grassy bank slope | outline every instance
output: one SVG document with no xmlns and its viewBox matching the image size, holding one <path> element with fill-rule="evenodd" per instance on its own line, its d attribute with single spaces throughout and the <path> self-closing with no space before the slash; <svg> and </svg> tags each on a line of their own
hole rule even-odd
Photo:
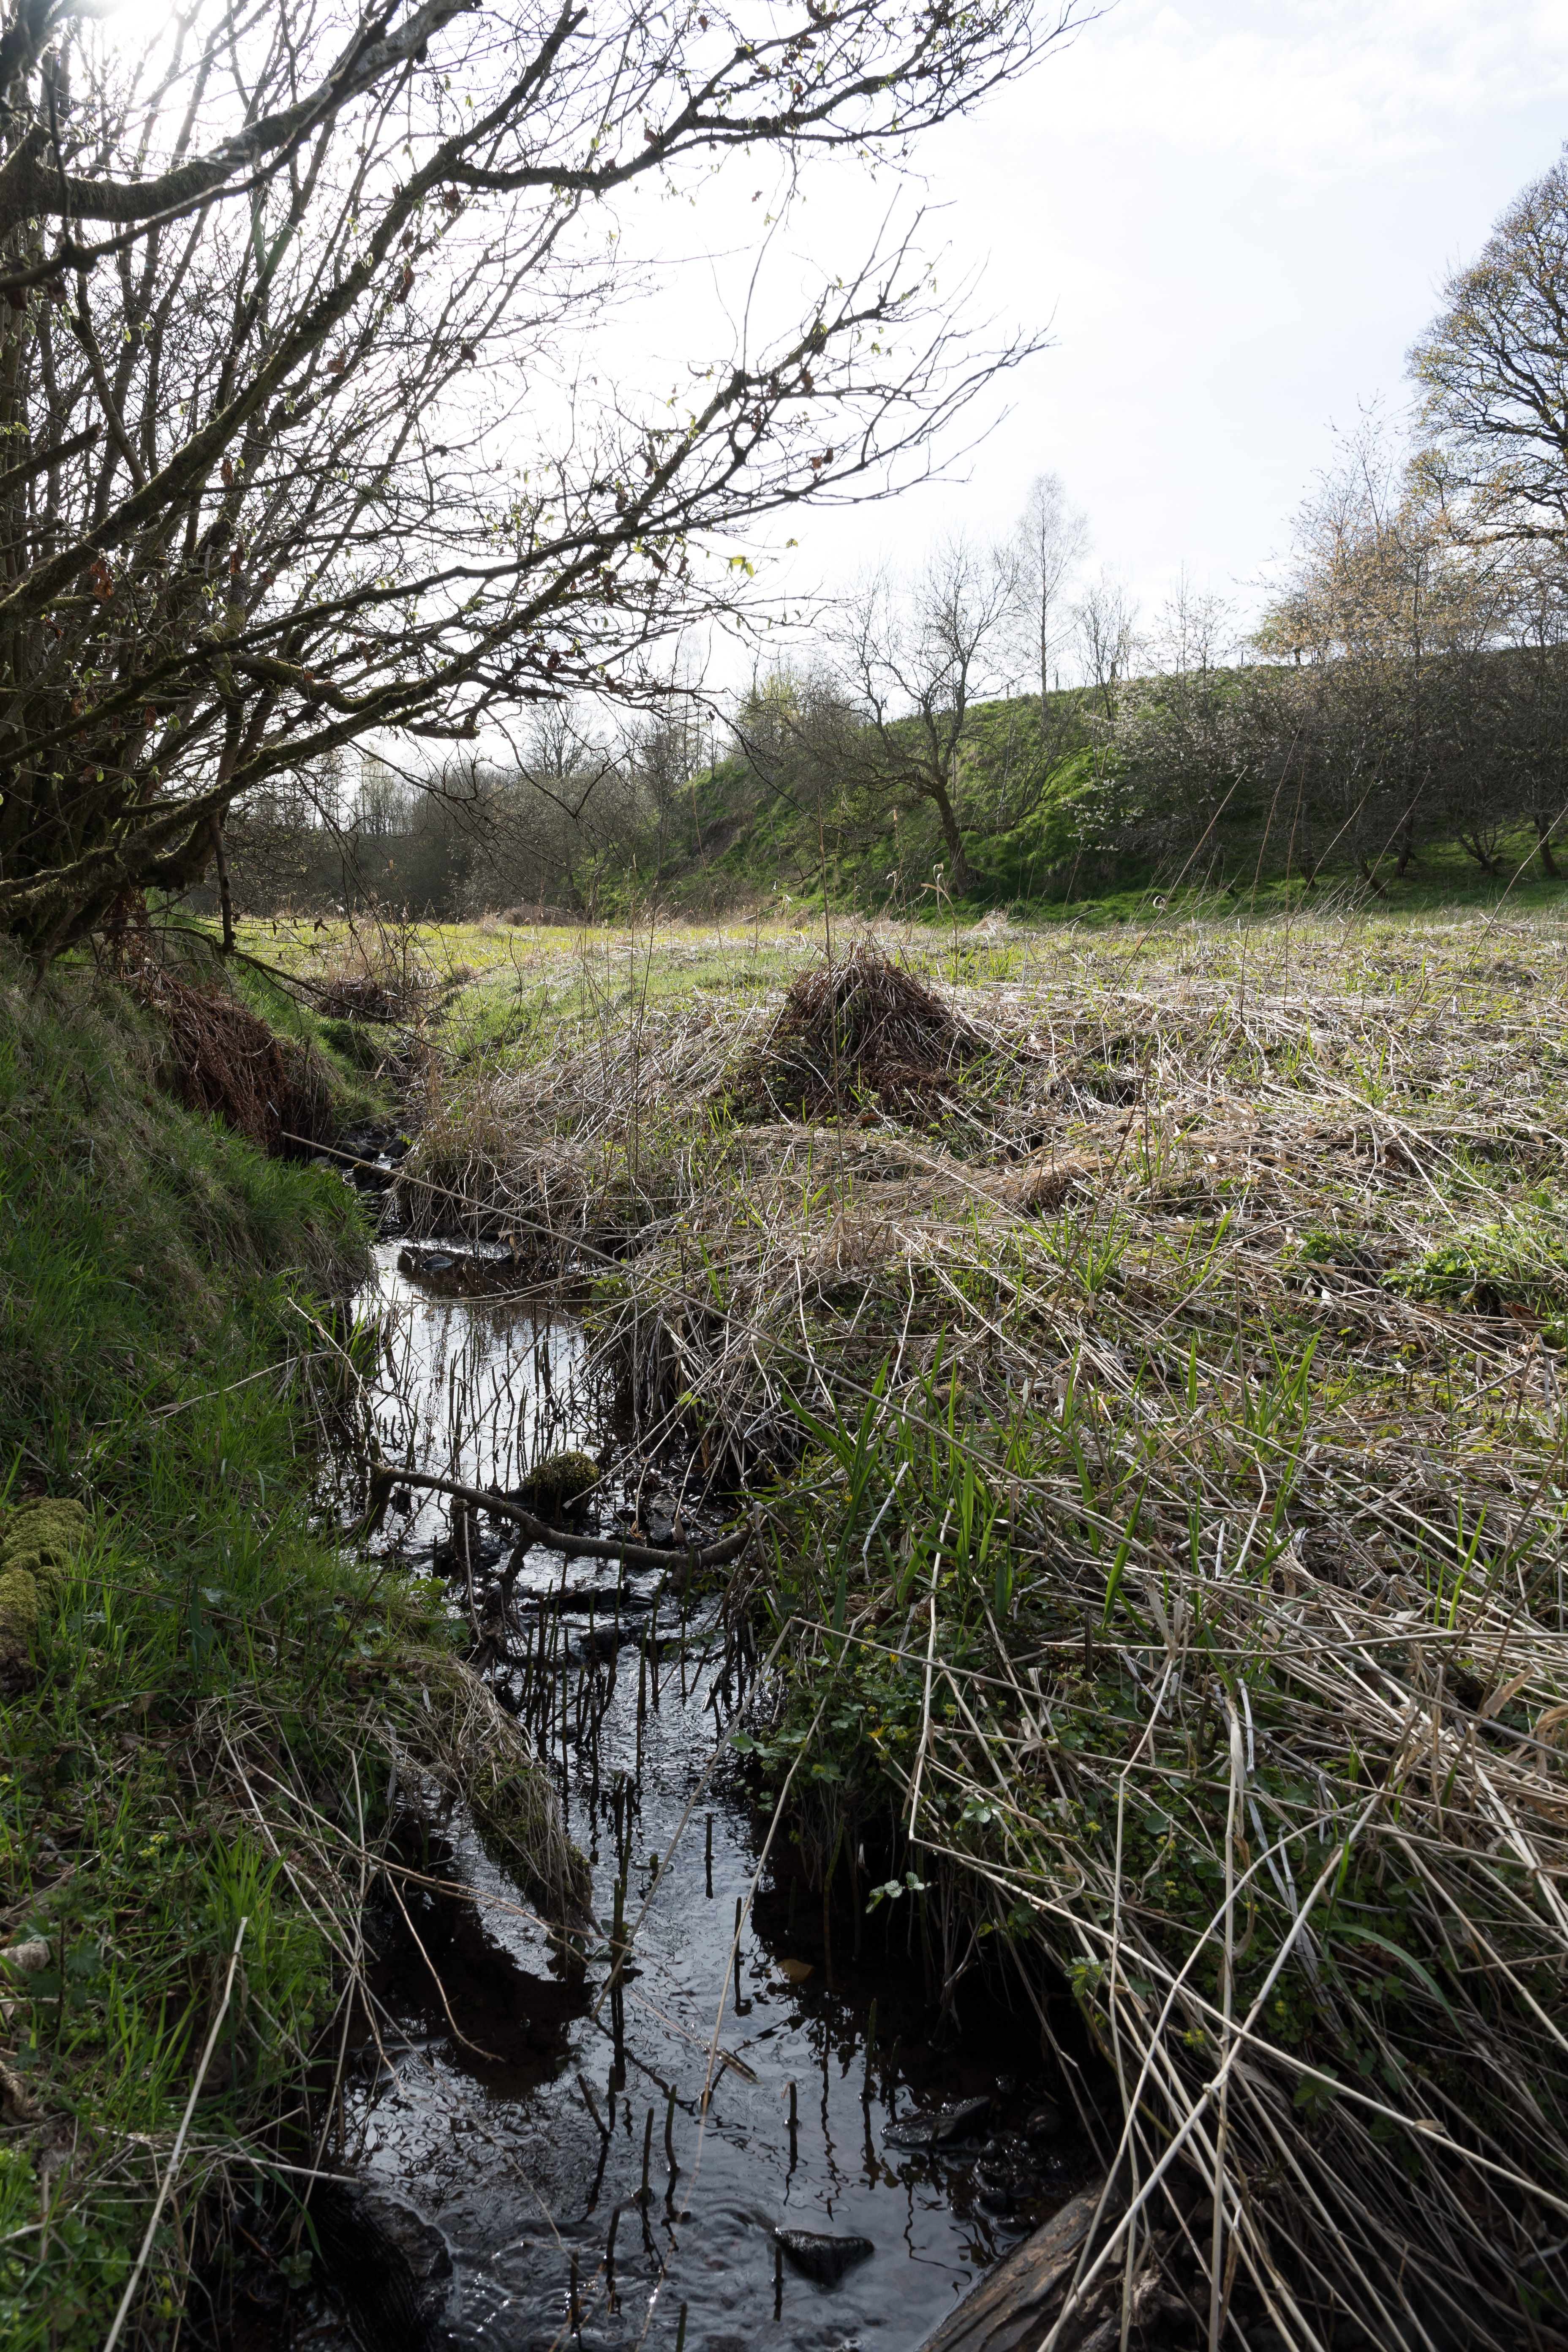
<svg viewBox="0 0 1568 2352">
<path fill-rule="evenodd" d="M 60 974 L 37 993 L 10 968 L 0 973 L 0 1569 L 31 1559 L 30 1583 L 0 1574 L 0 2340 L 16 2352 L 101 2346 L 149 2220 L 158 2180 L 171 2186 L 121 2343 L 220 2343 L 263 2267 L 225 2221 L 237 2220 L 298 2280 L 303 2244 L 278 2195 L 315 2156 L 379 1833 L 392 1745 L 441 1768 L 443 1741 L 473 1689 L 416 1589 L 389 1587 L 336 1549 L 311 1522 L 316 1441 L 353 1401 L 340 1298 L 363 1260 L 358 1204 L 333 1176 L 264 1157 L 221 1125 L 184 1111 L 165 1088 L 167 1042 L 125 995 L 82 972 Z M 67 1506 L 40 1561 L 36 1496 Z M 215 2029 L 179 2165 L 170 2173 L 177 2133 Z"/>
<path fill-rule="evenodd" d="M 1050 697 L 1043 743 L 1037 698 L 1026 696 L 976 705 L 967 718 L 957 797 L 975 880 L 959 906 L 968 918 L 1002 906 L 1036 922 L 1144 919 L 1174 897 L 1194 915 L 1259 917 L 1294 907 L 1351 907 L 1423 915 L 1451 905 L 1560 912 L 1568 901 L 1568 881 L 1542 877 L 1533 830 L 1513 829 L 1494 844 L 1495 872 L 1484 871 L 1458 840 L 1427 836 L 1403 874 L 1391 853 L 1379 858 L 1379 890 L 1371 889 L 1348 853 L 1330 850 L 1307 892 L 1289 825 L 1270 835 L 1267 809 L 1205 829 L 1202 819 L 1171 828 L 1170 846 L 1157 857 L 1109 826 L 1093 698 L 1077 688 Z M 696 773 L 670 800 L 657 826 L 577 878 L 594 917 L 621 921 L 657 907 L 692 921 L 758 908 L 766 915 L 824 907 L 896 919 L 947 919 L 952 905 L 937 877 L 952 865 L 931 804 L 911 796 L 879 806 L 851 782 L 816 777 L 804 756 L 769 782 L 747 758 L 734 752 Z M 1016 823 L 998 812 L 1028 808 Z"/>
</svg>

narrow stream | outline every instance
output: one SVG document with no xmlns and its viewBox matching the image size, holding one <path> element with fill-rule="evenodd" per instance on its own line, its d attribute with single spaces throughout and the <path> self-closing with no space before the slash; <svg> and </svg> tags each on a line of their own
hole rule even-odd
<svg viewBox="0 0 1568 2352">
<path fill-rule="evenodd" d="M 840 1895 L 826 1951 L 822 1907 L 784 1830 L 756 1883 L 766 1827 L 721 1738 L 741 1697 L 723 1679 L 714 1605 L 657 1600 L 660 1578 L 542 1551 L 530 1554 L 517 1587 L 524 1638 L 559 1622 L 563 1654 L 543 1745 L 576 1843 L 592 1864 L 595 1918 L 585 1962 L 564 1956 L 459 1817 L 430 1848 L 430 1869 L 481 1900 L 430 1892 L 387 1928 L 372 1984 L 379 2011 L 346 2097 L 347 2152 L 371 2205 L 415 2262 L 424 2342 L 498 2351 L 646 2344 L 710 2352 L 758 2346 L 834 2352 L 862 2345 L 912 2352 L 986 2266 L 1089 2177 L 1089 2154 L 1061 2109 L 1031 2011 L 988 1997 L 975 1970 L 958 1987 L 957 2026 L 940 2030 L 909 1896 L 855 1920 Z M 460 1250 L 383 1244 L 360 1308 L 385 1318 L 388 1367 L 375 1401 L 384 1456 L 507 1488 L 552 1450 L 581 1445 L 607 1465 L 601 1529 L 668 1522 L 690 1465 L 677 1451 L 647 1462 L 594 1370 L 583 1331 L 503 1292 L 504 1270 Z M 386 1541 L 427 1574 L 452 1569 L 448 1506 L 405 1492 Z M 636 1938 L 616 2040 L 606 1987 L 616 1880 L 626 1865 L 627 1919 L 636 1921 L 689 1803 L 691 1813 Z M 408 2336 L 360 2314 L 359 2342 L 390 2352 Z M 523 1684 L 501 1666 L 497 1687 L 515 1706 Z M 347 2344 L 346 2332 L 322 2321 L 311 2341 Z M 483 1528 L 480 1563 L 500 1549 L 501 1529 Z M 466 1578 L 447 1582 L 461 1612 Z"/>
</svg>

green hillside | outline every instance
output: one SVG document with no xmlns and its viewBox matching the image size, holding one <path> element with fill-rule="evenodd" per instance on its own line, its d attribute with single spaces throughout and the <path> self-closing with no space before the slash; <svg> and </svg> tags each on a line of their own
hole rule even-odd
<svg viewBox="0 0 1568 2352">
<path fill-rule="evenodd" d="M 659 827 L 606 860 L 593 879 L 590 912 L 612 919 L 653 902 L 685 917 L 810 908 L 939 920 L 1000 908 L 1035 921 L 1117 921 L 1176 910 L 1265 912 L 1349 897 L 1416 913 L 1451 904 L 1559 907 L 1568 883 L 1541 871 L 1538 838 L 1527 824 L 1500 822 L 1491 841 L 1493 871 L 1485 871 L 1470 844 L 1436 817 L 1401 871 L 1394 856 L 1379 863 L 1372 884 L 1348 852 L 1330 849 L 1308 877 L 1291 835 L 1252 795 L 1231 799 L 1221 820 L 1186 844 L 1152 845 L 1129 811 L 1131 790 L 1084 689 L 1048 698 L 1043 730 L 1037 696 L 981 703 L 969 716 L 963 744 L 960 807 L 974 876 L 969 889 L 953 893 L 937 814 L 927 801 L 889 794 L 880 807 L 810 773 L 780 785 L 740 750 L 697 772 Z"/>
</svg>

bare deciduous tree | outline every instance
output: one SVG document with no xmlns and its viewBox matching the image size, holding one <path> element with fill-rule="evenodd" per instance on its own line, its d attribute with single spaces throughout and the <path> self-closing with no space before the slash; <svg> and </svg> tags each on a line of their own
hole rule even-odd
<svg viewBox="0 0 1568 2352">
<path fill-rule="evenodd" d="M 384 758 L 374 752 L 362 751 L 353 815 L 354 830 L 369 839 L 383 839 L 406 831 L 412 812 L 413 793 L 409 785 Z"/>
<path fill-rule="evenodd" d="M 528 729 L 521 754 L 513 766 L 476 765 L 471 819 L 463 829 L 463 861 L 458 893 L 468 910 L 478 914 L 516 901 L 580 908 L 592 899 L 595 877 L 604 859 L 635 839 L 647 814 L 647 793 L 632 760 L 599 737 L 582 710 L 564 702 L 539 706 Z"/>
<path fill-rule="evenodd" d="M 876 836 L 879 829 L 866 811 L 850 811 L 848 797 L 851 782 L 860 773 L 862 720 L 830 662 L 820 656 L 806 669 L 782 663 L 754 677 L 731 719 L 730 734 L 747 772 L 767 802 L 786 813 L 787 872 L 782 865 L 775 873 L 775 884 L 806 887 L 819 872 L 823 844 L 830 831 L 837 849 Z"/>
<path fill-rule="evenodd" d="M 656 885 L 664 873 L 672 829 L 702 758 L 704 735 L 701 715 L 691 695 L 673 685 L 664 703 L 632 730 L 625 749 L 626 772 L 635 782 L 638 802 L 654 824 L 653 876 Z"/>
<path fill-rule="evenodd" d="M 1133 650 L 1136 612 L 1122 586 L 1108 569 L 1089 586 L 1072 609 L 1077 640 L 1086 680 L 1098 695 L 1107 720 L 1115 717 L 1117 689 L 1127 676 Z"/>
<path fill-rule="evenodd" d="M 1352 856 L 1364 881 L 1375 888 L 1377 860 L 1392 853 L 1404 871 L 1423 825 L 1439 812 L 1486 868 L 1497 807 L 1491 769 L 1478 749 L 1477 665 L 1495 643 L 1507 616 L 1506 566 L 1455 541 L 1445 509 L 1408 478 L 1379 418 L 1369 415 L 1342 442 L 1341 458 L 1301 508 L 1291 579 L 1258 635 L 1259 650 L 1301 671 L 1296 686 L 1275 692 L 1319 842 Z"/>
<path fill-rule="evenodd" d="M 1508 704 L 1503 735 L 1510 771 L 1507 803 L 1533 831 L 1542 874 L 1554 880 L 1560 874 L 1552 845 L 1568 826 L 1568 586 L 1554 553 L 1536 546 L 1510 571 L 1515 645 L 1500 667 Z"/>
<path fill-rule="evenodd" d="M 1165 600 L 1154 626 L 1145 636 L 1145 649 L 1157 669 L 1173 677 L 1205 676 L 1233 655 L 1234 612 L 1225 599 L 1195 588 L 1184 565 L 1173 593 Z"/>
<path fill-rule="evenodd" d="M 1551 562 L 1539 567 L 1532 584 L 1516 551 L 1454 535 L 1422 469 L 1411 475 L 1375 415 L 1363 419 L 1301 509 L 1290 575 L 1253 642 L 1263 661 L 1232 667 L 1215 658 L 1223 646 L 1221 609 L 1183 590 L 1147 644 L 1158 667 L 1122 695 L 1115 721 L 1102 732 L 1101 789 L 1093 811 L 1100 840 L 1209 872 L 1245 842 L 1255 873 L 1265 855 L 1311 878 L 1325 859 L 1348 858 L 1375 891 L 1386 859 L 1403 874 L 1425 840 L 1458 841 L 1486 873 L 1498 873 L 1505 838 L 1524 814 L 1533 823 L 1544 870 L 1552 870 L 1551 831 L 1563 814 L 1561 723 L 1565 674 Z"/>
<path fill-rule="evenodd" d="M 1452 273 L 1443 288 L 1447 308 L 1408 355 L 1410 371 L 1424 392 L 1423 427 L 1433 438 L 1423 466 L 1463 527 L 1511 539 L 1568 545 L 1568 156 L 1567 152 L 1547 173 L 1526 188 L 1501 217 L 1477 262 Z"/>
<path fill-rule="evenodd" d="M 925 801 L 936 814 L 946 853 L 946 885 L 956 895 L 968 890 L 973 878 L 960 803 L 965 727 L 974 699 L 994 688 L 1012 604 L 1011 568 L 1003 558 L 954 540 L 935 553 L 910 591 L 903 592 L 884 575 L 868 581 L 835 635 L 839 690 L 848 727 L 836 753 L 847 798 L 875 811 Z"/>
<path fill-rule="evenodd" d="M 712 171 L 728 150 L 906 152 L 911 139 L 1019 70 L 1059 33 L 1009 0 L 858 0 L 647 14 L 628 0 L 520 0 L 504 12 L 466 0 L 400 0 L 362 17 L 352 0 L 190 0 L 135 56 L 96 22 L 92 0 L 5 0 L 0 46 L 0 923 L 43 959 L 151 887 L 182 889 L 207 870 L 235 799 L 368 734 L 469 740 L 522 702 L 574 691 L 639 693 L 653 649 L 739 594 L 738 531 L 806 498 L 879 493 L 979 385 L 1038 341 L 970 351 L 905 246 L 822 288 L 770 347 L 693 354 L 685 383 L 643 407 L 595 377 L 587 338 L 625 276 L 605 209 L 646 179 L 663 188 Z"/>
<path fill-rule="evenodd" d="M 1051 690 L 1053 674 L 1062 651 L 1071 638 L 1073 624 L 1068 598 L 1068 583 L 1088 551 L 1088 518 L 1069 502 L 1059 477 L 1049 472 L 1037 477 L 1032 484 L 1008 548 L 1012 565 L 1014 647 L 1022 669 L 1037 677 L 1042 709 Z"/>
</svg>

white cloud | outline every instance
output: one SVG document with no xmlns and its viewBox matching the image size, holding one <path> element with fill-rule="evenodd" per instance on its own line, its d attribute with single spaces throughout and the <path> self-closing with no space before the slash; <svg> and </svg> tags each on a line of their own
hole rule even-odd
<svg viewBox="0 0 1568 2352">
<path fill-rule="evenodd" d="M 1003 104 L 1014 121 L 1045 99 L 1055 137 L 1078 147 L 1141 131 L 1190 154 L 1246 163 L 1310 183 L 1338 179 L 1436 153 L 1468 124 L 1568 92 L 1568 12 L 1552 0 L 1479 8 L 1453 0 L 1286 0 L 1286 5 L 1175 8 L 1160 0 L 1126 0 L 1084 32 L 1066 55 Z"/>
</svg>

